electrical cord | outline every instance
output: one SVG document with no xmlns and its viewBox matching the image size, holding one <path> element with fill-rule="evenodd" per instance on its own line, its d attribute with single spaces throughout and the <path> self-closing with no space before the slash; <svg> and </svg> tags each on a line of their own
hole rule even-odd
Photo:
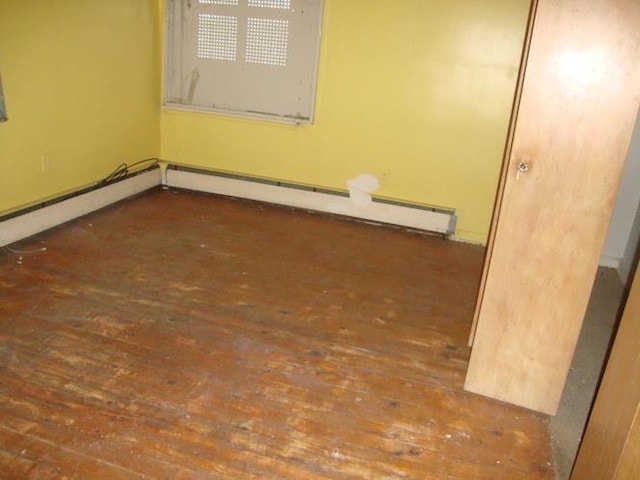
<svg viewBox="0 0 640 480">
<path fill-rule="evenodd" d="M 29 250 L 17 250 L 10 247 L 7 244 L 2 247 L 3 252 L 9 257 L 15 260 L 18 265 L 23 265 L 24 255 L 26 255 L 43 252 L 47 251 L 47 247 L 43 247 Z"/>
<path fill-rule="evenodd" d="M 33 248 L 35 249 L 25 250 L 20 250 L 14 249 L 7 245 L 6 245 L 2 247 L 6 252 L 10 252 L 16 254 L 28 254 L 42 252 L 47 251 L 47 247 Z"/>
<path fill-rule="evenodd" d="M 160 159 L 156 157 L 150 157 L 130 164 L 124 163 L 121 164 L 105 178 L 96 183 L 96 186 L 103 186 L 125 177 L 130 174 L 158 165 Z M 22 255 L 32 254 L 47 251 L 47 247 L 38 248 L 27 250 L 18 250 L 6 245 L 0 247 L 5 254 L 11 257 L 18 256 L 18 263 L 21 264 L 23 259 Z M 144 167 L 139 167 L 140 165 L 144 165 Z"/>
<path fill-rule="evenodd" d="M 149 157 L 130 164 L 124 163 L 121 164 L 105 178 L 96 183 L 96 186 L 103 186 L 125 177 L 130 174 L 158 165 L 161 159 L 154 157 Z M 27 250 L 18 250 L 6 245 L 0 247 L 6 255 L 13 257 L 19 255 L 18 259 L 18 263 L 22 263 L 23 255 L 44 252 L 48 249 L 45 247 Z"/>
<path fill-rule="evenodd" d="M 153 167 L 159 163 L 160 159 L 156 157 L 150 157 L 130 164 L 124 163 L 120 164 L 117 168 L 106 177 L 97 183 L 98 186 L 102 186 L 120 179 L 123 178 L 132 173 L 143 170 L 146 168 Z M 136 167 L 143 164 L 149 164 L 144 167 L 131 170 Z"/>
</svg>

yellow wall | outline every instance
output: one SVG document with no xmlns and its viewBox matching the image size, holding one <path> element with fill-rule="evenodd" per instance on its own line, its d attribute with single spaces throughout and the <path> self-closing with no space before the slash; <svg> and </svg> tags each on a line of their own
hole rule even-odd
<svg viewBox="0 0 640 480">
<path fill-rule="evenodd" d="M 488 232 L 513 97 L 530 0 L 326 0 L 315 124 L 297 127 L 197 113 L 164 110 L 161 116 L 161 156 L 172 162 L 345 190 L 345 181 L 361 173 L 373 173 L 385 181 L 377 195 L 457 209 L 459 216 L 457 237 L 484 243 Z"/>
<path fill-rule="evenodd" d="M 454 208 L 459 214 L 457 237 L 480 242 L 486 239 L 505 138 L 529 4 L 529 0 L 326 0 L 315 124 L 297 127 L 211 115 L 166 110 L 159 116 L 160 85 L 158 0 L 62 0 L 44 2 L 36 0 L 0 0 L 0 65 L 10 121 L 0 125 L 0 213 L 100 180 L 120 163 L 157 155 L 174 162 L 344 190 L 344 181 L 360 173 L 373 173 L 383 180 L 379 196 Z"/>
<path fill-rule="evenodd" d="M 159 8 L 157 0 L 0 0 L 0 72 L 3 81 L 9 121 L 0 125 L 0 213 L 89 184 L 104 177 L 122 162 L 131 162 L 159 154 L 160 62 Z"/>
</svg>

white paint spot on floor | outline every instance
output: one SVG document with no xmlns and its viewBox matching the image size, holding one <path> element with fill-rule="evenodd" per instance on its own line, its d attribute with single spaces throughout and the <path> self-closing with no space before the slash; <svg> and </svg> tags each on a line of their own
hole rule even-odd
<svg viewBox="0 0 640 480">
<path fill-rule="evenodd" d="M 347 457 L 338 450 L 339 449 L 334 449 L 331 453 L 331 457 L 338 460 L 345 460 L 346 458 Z"/>
</svg>

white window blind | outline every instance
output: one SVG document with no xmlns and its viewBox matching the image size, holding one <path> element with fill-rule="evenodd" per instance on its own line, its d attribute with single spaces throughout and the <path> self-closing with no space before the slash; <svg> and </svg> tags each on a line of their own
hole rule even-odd
<svg viewBox="0 0 640 480">
<path fill-rule="evenodd" d="M 322 11 L 322 0 L 167 0 L 167 32 L 165 86 L 165 105 L 169 107 L 188 108 L 270 118 L 295 122 L 311 122 L 313 115 Z"/>
</svg>

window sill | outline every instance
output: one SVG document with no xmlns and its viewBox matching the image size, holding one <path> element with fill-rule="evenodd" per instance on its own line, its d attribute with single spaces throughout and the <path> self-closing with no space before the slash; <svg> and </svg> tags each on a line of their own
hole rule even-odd
<svg viewBox="0 0 640 480">
<path fill-rule="evenodd" d="M 203 107 L 166 102 L 162 106 L 163 111 L 177 111 L 213 115 L 248 120 L 259 121 L 263 121 L 293 126 L 297 126 L 305 124 L 310 124 L 314 123 L 310 119 L 286 117 L 256 112 L 242 112 L 229 110 Z"/>
</svg>

